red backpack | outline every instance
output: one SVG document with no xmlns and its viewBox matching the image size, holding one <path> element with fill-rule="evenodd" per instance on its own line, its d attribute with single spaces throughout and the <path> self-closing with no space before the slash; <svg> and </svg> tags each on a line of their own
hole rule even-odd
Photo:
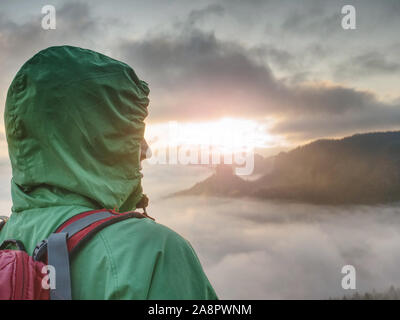
<svg viewBox="0 0 400 320">
<path fill-rule="evenodd" d="M 71 300 L 70 258 L 100 230 L 114 223 L 130 218 L 144 218 L 148 215 L 135 212 L 118 213 L 112 210 L 103 209 L 80 213 L 67 220 L 52 233 L 49 238 L 42 241 L 35 247 L 32 257 L 28 255 L 21 241 L 13 239 L 5 240 L 0 247 L 0 300 Z M 5 249 L 11 245 L 16 246 L 18 250 Z"/>
</svg>

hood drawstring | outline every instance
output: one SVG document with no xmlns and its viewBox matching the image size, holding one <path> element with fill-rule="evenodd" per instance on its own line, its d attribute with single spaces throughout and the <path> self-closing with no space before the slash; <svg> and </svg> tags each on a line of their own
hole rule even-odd
<svg viewBox="0 0 400 320">
<path fill-rule="evenodd" d="M 0 216 L 0 231 L 6 223 L 9 218 L 10 217 L 4 216 Z"/>
<path fill-rule="evenodd" d="M 143 209 L 143 215 L 147 217 L 148 218 L 153 219 L 151 220 L 155 221 L 155 218 L 152 217 L 147 214 L 146 207 L 147 207 L 149 203 L 149 199 L 146 194 L 143 194 L 141 200 L 136 204 L 136 208 L 140 208 Z"/>
</svg>

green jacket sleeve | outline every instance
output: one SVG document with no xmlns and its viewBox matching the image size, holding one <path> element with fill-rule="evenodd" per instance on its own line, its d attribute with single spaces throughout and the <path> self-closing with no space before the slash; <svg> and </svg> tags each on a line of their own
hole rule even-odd
<svg viewBox="0 0 400 320">
<path fill-rule="evenodd" d="M 148 299 L 218 299 L 216 294 L 203 270 L 199 260 L 195 252 L 189 242 L 174 232 L 168 238 L 165 243 L 164 251 L 159 253 L 154 266 L 152 277 L 148 294 Z"/>
<path fill-rule="evenodd" d="M 172 230 L 149 219 L 128 219 L 105 228 L 90 241 L 74 258 L 72 265 L 73 299 L 158 299 L 162 300 L 183 299 L 191 299 L 206 300 L 217 299 L 217 296 L 208 279 L 194 250 L 188 241 Z"/>
</svg>

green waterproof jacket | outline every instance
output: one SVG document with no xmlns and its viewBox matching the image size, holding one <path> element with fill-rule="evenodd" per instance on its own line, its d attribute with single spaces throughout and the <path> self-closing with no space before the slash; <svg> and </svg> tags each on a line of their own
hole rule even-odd
<svg viewBox="0 0 400 320">
<path fill-rule="evenodd" d="M 89 50 L 68 46 L 59 46 L 46 49 L 38 53 L 23 65 L 15 77 L 8 91 L 4 118 L 10 158 L 13 172 L 11 187 L 13 206 L 10 218 L 0 233 L 0 241 L 11 238 L 21 239 L 30 255 L 39 241 L 46 238 L 64 221 L 76 214 L 85 211 L 104 208 L 115 209 L 121 212 L 133 210 L 142 197 L 140 166 L 140 144 L 144 134 L 144 120 L 147 114 L 149 88 L 146 83 L 138 78 L 133 69 L 126 64 Z M 76 254 L 71 263 L 72 299 L 218 299 L 209 282 L 193 249 L 187 240 L 168 228 L 149 219 L 127 219 L 103 229 Z"/>
</svg>

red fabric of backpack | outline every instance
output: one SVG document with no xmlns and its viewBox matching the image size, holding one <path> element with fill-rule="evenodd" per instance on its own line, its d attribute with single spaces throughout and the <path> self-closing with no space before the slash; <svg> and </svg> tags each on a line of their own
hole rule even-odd
<svg viewBox="0 0 400 320">
<path fill-rule="evenodd" d="M 112 210 L 103 209 L 80 213 L 67 220 L 52 233 L 49 237 L 38 244 L 31 257 L 27 253 L 23 244 L 19 240 L 11 239 L 4 241 L 0 247 L 0 300 L 71 300 L 70 260 L 76 251 L 94 236 L 100 230 L 114 223 L 130 218 L 141 218 L 148 217 L 138 212 L 118 213 Z M 17 250 L 5 249 L 10 246 L 15 246 Z"/>
</svg>

